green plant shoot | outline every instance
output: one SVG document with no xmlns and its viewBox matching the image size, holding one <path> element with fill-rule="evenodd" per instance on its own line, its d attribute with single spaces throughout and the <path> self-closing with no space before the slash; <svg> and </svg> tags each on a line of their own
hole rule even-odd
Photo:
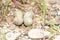
<svg viewBox="0 0 60 40">
<path fill-rule="evenodd" d="M 8 11 L 8 7 L 10 0 L 9 1 L 7 0 L 6 1 L 4 5 L 5 6 L 4 9 L 4 15 L 6 15 Z"/>
<path fill-rule="evenodd" d="M 42 0 L 43 5 L 42 6 L 43 11 L 42 18 L 43 24 L 44 22 L 44 21 L 46 13 L 46 0 Z"/>
<path fill-rule="evenodd" d="M 2 40 L 6 40 L 5 32 L 3 30 L 2 33 Z"/>
</svg>

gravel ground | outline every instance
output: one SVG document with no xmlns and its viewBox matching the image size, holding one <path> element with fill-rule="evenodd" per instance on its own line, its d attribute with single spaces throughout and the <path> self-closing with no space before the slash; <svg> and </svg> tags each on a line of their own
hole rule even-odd
<svg viewBox="0 0 60 40">
<path fill-rule="evenodd" d="M 8 12 L 5 16 L 1 10 L 0 15 L 0 40 L 6 40 L 4 38 L 4 34 L 6 39 L 7 40 L 53 40 L 51 39 L 56 40 L 60 40 L 60 34 L 58 35 L 56 34 L 58 30 L 59 34 L 60 32 L 60 0 L 46 0 L 46 4 L 47 10 L 46 8 L 47 13 L 46 11 L 45 22 L 43 26 L 42 22 L 41 17 L 43 9 L 42 10 L 42 5 L 43 5 L 41 0 L 39 0 L 36 2 L 31 2 L 31 0 L 24 0 L 23 3 L 24 4 L 20 4 L 23 2 L 19 3 L 21 2 L 18 0 L 17 3 L 16 3 L 12 1 L 9 2 Z M 1 4 L 2 3 L 2 8 L 0 8 L 2 11 L 4 9 L 4 5 L 6 1 L 7 0 L 2 0 L 2 2 L 0 0 L 0 6 Z M 49 24 L 52 24 L 52 23 L 55 25 L 58 27 L 55 29 L 53 29 L 49 26 L 52 26 Z M 54 30 L 53 31 L 51 34 L 50 30 Z M 47 23 L 50 21 L 53 22 L 51 23 Z M 25 3 L 26 1 L 26 5 Z"/>
</svg>

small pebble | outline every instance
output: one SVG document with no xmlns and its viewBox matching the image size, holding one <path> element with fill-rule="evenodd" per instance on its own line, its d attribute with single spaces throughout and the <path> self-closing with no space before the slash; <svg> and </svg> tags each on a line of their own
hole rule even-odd
<svg viewBox="0 0 60 40">
<path fill-rule="evenodd" d="M 2 0 L 3 5 L 6 1 L 7 0 Z"/>
<path fill-rule="evenodd" d="M 53 40 L 60 40 L 60 35 L 58 35 L 54 37 L 56 38 Z"/>
<path fill-rule="evenodd" d="M 54 11 L 51 11 L 51 14 L 58 15 L 58 12 Z"/>
<path fill-rule="evenodd" d="M 49 3 L 52 4 L 56 4 L 57 3 L 56 0 L 50 0 Z"/>
<path fill-rule="evenodd" d="M 28 36 L 23 36 L 26 38 L 28 38 Z"/>
<path fill-rule="evenodd" d="M 31 5 L 34 6 L 35 4 L 35 2 L 32 2 Z"/>
<path fill-rule="evenodd" d="M 52 34 L 48 31 L 44 30 L 44 36 L 46 37 L 50 37 L 51 35 Z"/>
<path fill-rule="evenodd" d="M 58 16 L 60 16 L 60 11 L 58 11 Z"/>
<path fill-rule="evenodd" d="M 23 37 L 22 40 L 28 40 L 28 39 Z"/>
<path fill-rule="evenodd" d="M 30 40 L 32 39 L 27 39 Z"/>
<path fill-rule="evenodd" d="M 43 31 L 39 29 L 32 29 L 28 32 L 28 36 L 31 38 L 43 38 L 44 36 L 43 35 Z"/>
<path fill-rule="evenodd" d="M 22 34 L 19 32 L 8 32 L 6 35 L 6 39 L 9 40 L 14 40 Z"/>
</svg>

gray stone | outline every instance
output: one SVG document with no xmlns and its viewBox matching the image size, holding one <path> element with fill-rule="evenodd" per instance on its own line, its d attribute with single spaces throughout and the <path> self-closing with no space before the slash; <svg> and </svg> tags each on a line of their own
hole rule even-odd
<svg viewBox="0 0 60 40">
<path fill-rule="evenodd" d="M 57 3 L 56 0 L 49 0 L 49 3 L 52 4 L 56 4 Z"/>
<path fill-rule="evenodd" d="M 54 11 L 51 11 L 51 14 L 58 15 L 58 12 Z"/>
<path fill-rule="evenodd" d="M 9 40 L 14 40 L 22 34 L 19 32 L 8 32 L 6 35 L 6 39 Z"/>
</svg>

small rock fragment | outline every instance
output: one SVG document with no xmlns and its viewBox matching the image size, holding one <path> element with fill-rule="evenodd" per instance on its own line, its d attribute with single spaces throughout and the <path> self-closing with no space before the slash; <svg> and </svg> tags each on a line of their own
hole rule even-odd
<svg viewBox="0 0 60 40">
<path fill-rule="evenodd" d="M 6 34 L 6 39 L 9 40 L 14 40 L 22 34 L 19 32 L 10 32 Z"/>
<path fill-rule="evenodd" d="M 49 3 L 52 4 L 56 4 L 57 3 L 56 0 L 50 0 Z"/>
<path fill-rule="evenodd" d="M 28 37 L 29 36 L 26 36 L 22 37 L 22 40 L 29 40 Z"/>
<path fill-rule="evenodd" d="M 31 5 L 34 6 L 35 4 L 35 2 L 32 2 Z"/>
<path fill-rule="evenodd" d="M 54 40 L 60 40 L 60 35 L 57 35 Z"/>
<path fill-rule="evenodd" d="M 60 11 L 58 11 L 58 15 L 60 15 Z"/>
<path fill-rule="evenodd" d="M 51 14 L 57 15 L 59 14 L 55 11 L 51 11 Z"/>
<path fill-rule="evenodd" d="M 28 32 L 28 36 L 31 38 L 43 38 L 44 37 L 43 32 L 42 30 L 38 29 L 32 29 Z"/>
<path fill-rule="evenodd" d="M 45 30 L 44 32 L 44 36 L 47 37 L 51 36 L 51 33 L 50 32 Z"/>
<path fill-rule="evenodd" d="M 7 0 L 2 0 L 3 5 L 6 1 Z"/>
</svg>

